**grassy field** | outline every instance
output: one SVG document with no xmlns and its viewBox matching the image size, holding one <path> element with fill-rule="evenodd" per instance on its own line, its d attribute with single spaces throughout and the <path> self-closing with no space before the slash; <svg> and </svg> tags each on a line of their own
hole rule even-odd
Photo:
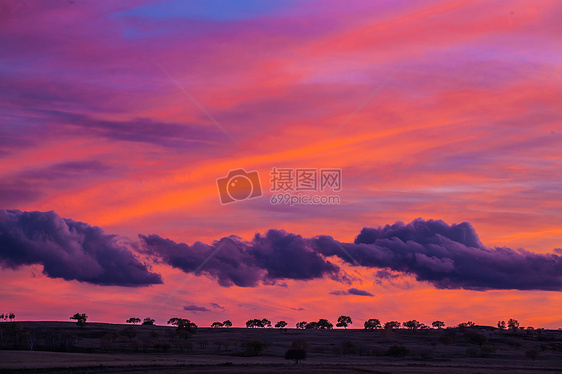
<svg viewBox="0 0 562 374">
<path fill-rule="evenodd" d="M 483 327 L 421 331 L 397 330 L 392 332 L 379 330 L 371 331 L 356 329 L 319 330 L 220 328 L 199 328 L 197 333 L 189 334 L 168 326 L 139 326 L 93 323 L 81 328 L 70 322 L 20 322 L 16 323 L 0 323 L 0 373 L 183 373 L 391 373 L 502 373 L 517 374 L 543 372 L 562 373 L 562 331 L 523 331 L 511 332 Z M 284 359 L 284 354 L 294 343 L 307 350 L 307 358 L 297 365 Z"/>
</svg>

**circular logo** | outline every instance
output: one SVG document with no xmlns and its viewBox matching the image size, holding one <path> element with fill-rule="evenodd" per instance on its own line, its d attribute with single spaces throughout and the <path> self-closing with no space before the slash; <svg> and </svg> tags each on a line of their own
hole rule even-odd
<svg viewBox="0 0 562 374">
<path fill-rule="evenodd" d="M 247 198 L 251 195 L 253 188 L 252 183 L 248 177 L 244 176 L 235 176 L 228 181 L 227 190 L 228 194 L 230 195 L 232 199 L 238 200 L 242 200 Z"/>
</svg>

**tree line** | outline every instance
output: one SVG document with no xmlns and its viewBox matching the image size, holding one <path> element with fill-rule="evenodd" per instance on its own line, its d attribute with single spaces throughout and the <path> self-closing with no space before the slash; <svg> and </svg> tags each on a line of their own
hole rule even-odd
<svg viewBox="0 0 562 374">
<path fill-rule="evenodd" d="M 14 319 L 15 321 L 15 314 L 13 313 L 3 313 L 1 314 L 0 315 L 0 321 L 7 321 L 9 319 L 11 323 Z"/>
<path fill-rule="evenodd" d="M 402 327 L 414 332 L 418 330 L 437 329 L 443 329 L 445 325 L 444 321 L 435 320 L 429 326 L 414 319 L 400 323 L 399 321 L 389 321 L 382 324 L 380 320 L 375 318 L 371 318 L 364 322 L 363 326 L 365 330 L 376 330 L 380 329 L 389 330 L 394 330 Z M 334 325 L 328 319 L 320 319 L 317 321 L 300 321 L 295 324 L 296 329 L 333 329 Z M 196 324 L 188 319 L 177 317 L 173 317 L 166 323 L 177 327 L 178 329 L 193 332 L 199 327 Z M 246 328 L 270 328 L 273 326 L 271 321 L 265 318 L 261 319 L 254 318 L 245 322 Z M 507 329 L 517 331 L 520 327 L 519 321 L 510 318 L 507 323 L 504 321 L 498 321 L 497 326 L 500 331 Z M 345 329 L 354 323 L 350 316 L 341 315 L 337 320 L 336 327 L 342 327 Z M 84 313 L 76 313 L 70 319 L 76 320 L 76 324 L 81 327 L 85 326 L 88 316 Z M 212 328 L 228 328 L 234 325 L 229 319 L 222 322 L 214 322 L 209 326 Z M 274 327 L 285 331 L 289 323 L 283 320 L 276 322 Z M 147 317 L 142 320 L 142 325 L 155 325 L 155 318 Z M 136 325 L 141 323 L 141 319 L 137 317 L 131 317 L 124 322 Z M 455 327 L 461 328 L 472 327 L 476 325 L 470 321 L 465 323 L 461 323 Z M 11 312 L 9 315 L 0 314 L 0 320 L 9 318 L 11 320 L 15 319 L 15 315 Z"/>
</svg>

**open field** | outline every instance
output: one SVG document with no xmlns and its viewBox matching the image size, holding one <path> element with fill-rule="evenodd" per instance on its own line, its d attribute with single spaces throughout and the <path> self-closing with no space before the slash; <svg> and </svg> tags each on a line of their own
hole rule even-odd
<svg viewBox="0 0 562 374">
<path fill-rule="evenodd" d="M 0 352 L 0 372 L 5 373 L 140 373 L 302 373 L 492 373 L 503 372 L 513 374 L 544 372 L 562 373 L 562 331 L 519 331 L 515 333 L 480 327 L 420 331 L 398 330 L 392 332 L 379 330 L 371 331 L 356 329 L 319 330 L 222 328 L 199 328 L 196 334 L 178 333 L 175 328 L 167 326 L 139 326 L 93 323 L 81 328 L 70 322 L 20 322 L 16 324 L 1 323 L 3 348 Z M 306 359 L 297 365 L 284 359 L 284 354 L 296 340 L 308 351 Z M 264 351 L 257 352 L 250 349 L 255 341 L 264 343 Z M 407 348 L 394 354 L 389 349 L 394 345 Z"/>
</svg>

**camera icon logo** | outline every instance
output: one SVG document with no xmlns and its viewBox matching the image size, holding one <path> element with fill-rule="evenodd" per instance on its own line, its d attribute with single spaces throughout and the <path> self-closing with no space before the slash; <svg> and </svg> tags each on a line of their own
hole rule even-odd
<svg viewBox="0 0 562 374">
<path fill-rule="evenodd" d="M 263 195 L 258 171 L 247 172 L 243 169 L 236 169 L 229 171 L 226 177 L 217 179 L 217 185 L 221 204 L 228 204 L 236 201 L 240 201 L 260 197 Z"/>
</svg>

